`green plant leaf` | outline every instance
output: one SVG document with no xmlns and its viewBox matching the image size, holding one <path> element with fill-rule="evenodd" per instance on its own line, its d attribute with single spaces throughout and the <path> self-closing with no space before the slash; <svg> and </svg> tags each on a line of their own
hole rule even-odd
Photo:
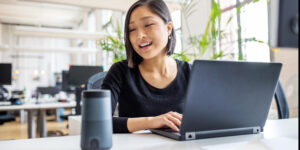
<svg viewBox="0 0 300 150">
<path fill-rule="evenodd" d="M 227 20 L 226 26 L 227 25 L 232 21 L 233 16 L 229 16 L 231 17 Z"/>
<path fill-rule="evenodd" d="M 222 58 L 224 55 L 222 51 L 219 52 L 213 55 L 210 59 L 215 60 L 219 58 Z"/>
</svg>

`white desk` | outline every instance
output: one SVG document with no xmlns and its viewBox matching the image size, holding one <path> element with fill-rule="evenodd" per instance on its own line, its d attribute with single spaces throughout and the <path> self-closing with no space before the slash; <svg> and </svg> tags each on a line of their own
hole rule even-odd
<svg viewBox="0 0 300 150">
<path fill-rule="evenodd" d="M 112 150 L 180 150 L 184 149 L 195 150 L 278 150 L 294 150 L 298 149 L 298 117 L 297 119 L 275 120 L 268 120 L 265 129 L 264 133 L 253 135 L 245 135 L 215 138 L 195 140 L 191 141 L 177 141 L 150 133 L 149 132 L 129 134 L 113 134 L 113 145 Z M 64 137 L 44 138 L 36 139 L 16 140 L 4 141 L 0 141 L 0 146 L 1 150 L 10 150 L 14 149 L 25 150 L 41 150 L 39 149 L 48 150 L 81 150 L 80 145 L 80 136 L 66 136 Z"/>
<path fill-rule="evenodd" d="M 37 125 L 39 134 L 40 134 L 40 137 L 46 137 L 47 135 L 46 117 L 46 113 L 45 110 L 48 109 L 67 108 L 72 108 L 76 106 L 76 103 L 72 101 L 73 102 L 67 103 L 53 102 L 36 104 L 34 103 L 28 103 L 21 105 L 14 105 L 4 106 L 0 106 L 0 111 L 5 111 L 22 110 L 26 110 L 28 113 L 28 137 L 31 138 L 35 138 L 35 127 L 34 112 L 37 111 L 38 113 Z"/>
<path fill-rule="evenodd" d="M 18 110 L 22 109 L 26 110 L 30 110 L 47 109 L 53 109 L 60 108 L 71 107 L 75 107 L 76 103 L 72 101 L 73 102 L 66 103 L 56 102 L 42 103 L 38 104 L 32 103 L 28 103 L 20 105 L 14 105 L 0 106 L 0 111 Z"/>
</svg>

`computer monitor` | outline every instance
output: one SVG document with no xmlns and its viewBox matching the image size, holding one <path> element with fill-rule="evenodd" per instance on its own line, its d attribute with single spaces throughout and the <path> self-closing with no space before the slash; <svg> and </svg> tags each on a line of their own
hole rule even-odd
<svg viewBox="0 0 300 150">
<path fill-rule="evenodd" d="M 0 85 L 11 85 L 12 79 L 12 64 L 10 63 L 0 63 Z"/>
<path fill-rule="evenodd" d="M 80 86 L 87 83 L 88 79 L 95 74 L 101 72 L 103 72 L 103 66 L 78 66 L 72 65 L 70 68 L 68 78 L 69 76 L 68 84 L 74 86 Z"/>
<path fill-rule="evenodd" d="M 67 92 L 74 92 L 75 90 L 69 83 L 69 71 L 63 70 L 62 73 L 62 79 L 61 90 Z"/>
<path fill-rule="evenodd" d="M 298 33 L 299 23 L 298 14 L 299 16 L 298 6 L 299 0 L 281 0 L 280 3 L 280 8 L 279 13 L 280 11 L 279 17 L 279 21 L 278 46 L 281 47 L 292 47 L 297 48 L 298 46 L 298 38 L 299 34 Z"/>
<path fill-rule="evenodd" d="M 298 6 L 299 0 L 271 0 L 269 4 L 269 31 L 270 45 L 273 47 L 283 47 L 294 48 L 298 48 L 299 25 L 299 11 Z"/>
</svg>

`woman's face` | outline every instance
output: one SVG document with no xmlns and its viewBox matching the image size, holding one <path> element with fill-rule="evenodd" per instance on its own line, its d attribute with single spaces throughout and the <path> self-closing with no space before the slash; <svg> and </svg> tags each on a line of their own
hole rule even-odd
<svg viewBox="0 0 300 150">
<path fill-rule="evenodd" d="M 133 11 L 130 18 L 129 29 L 129 39 L 134 49 L 144 60 L 153 58 L 162 54 L 166 56 L 166 46 L 168 41 L 168 37 L 170 34 L 172 30 L 172 22 L 165 24 L 163 20 L 156 14 L 151 12 L 149 8 L 145 6 L 140 6 Z"/>
</svg>

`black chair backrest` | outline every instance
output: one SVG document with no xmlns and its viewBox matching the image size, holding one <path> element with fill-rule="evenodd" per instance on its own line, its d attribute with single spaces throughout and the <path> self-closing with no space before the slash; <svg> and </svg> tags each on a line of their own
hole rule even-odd
<svg viewBox="0 0 300 150">
<path fill-rule="evenodd" d="M 101 89 L 101 86 L 104 79 L 107 73 L 108 72 L 100 72 L 90 77 L 87 83 L 86 88 L 87 90 L 94 89 Z"/>
<path fill-rule="evenodd" d="M 282 87 L 280 82 L 278 80 L 278 82 L 275 93 L 275 98 L 277 106 L 279 119 L 285 119 L 289 118 L 289 109 L 285 95 Z"/>
</svg>

